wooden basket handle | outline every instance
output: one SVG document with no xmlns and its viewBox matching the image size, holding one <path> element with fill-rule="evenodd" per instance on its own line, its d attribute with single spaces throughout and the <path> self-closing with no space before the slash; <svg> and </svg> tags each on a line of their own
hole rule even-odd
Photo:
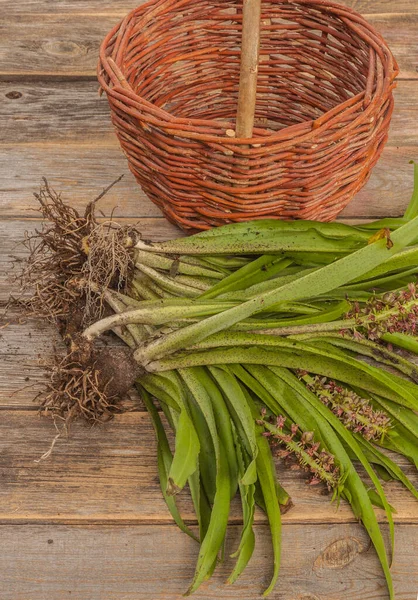
<svg viewBox="0 0 418 600">
<path fill-rule="evenodd" d="M 254 119 L 256 104 L 256 98 L 257 80 L 259 60 L 260 44 L 261 6 L 261 0 L 243 0 L 242 17 L 242 35 L 241 52 L 240 73 L 236 127 L 236 138 L 251 138 L 253 133 Z"/>
</svg>

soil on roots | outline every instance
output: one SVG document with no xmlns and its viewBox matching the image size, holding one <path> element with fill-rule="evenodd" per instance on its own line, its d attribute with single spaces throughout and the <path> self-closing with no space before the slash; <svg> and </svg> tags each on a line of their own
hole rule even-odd
<svg viewBox="0 0 418 600">
<path fill-rule="evenodd" d="M 63 357 L 56 356 L 50 371 L 50 380 L 40 395 L 41 411 L 63 418 L 67 424 L 79 416 L 91 423 L 107 420 L 114 414 L 122 411 L 121 400 L 133 385 L 138 373 L 138 367 L 129 348 L 104 348 L 87 341 L 81 334 L 85 327 L 110 311 L 104 300 L 104 292 L 109 289 L 123 291 L 128 287 L 134 270 L 134 247 L 139 235 L 135 228 L 121 226 L 114 222 L 99 223 L 95 216 L 96 203 L 111 187 L 107 188 L 94 200 L 88 204 L 83 214 L 65 203 L 45 179 L 40 191 L 36 195 L 42 216 L 46 222 L 34 235 L 26 236 L 25 243 L 30 252 L 21 275 L 21 296 L 18 302 L 34 317 L 46 318 L 56 325 L 67 346 L 67 354 Z"/>
<path fill-rule="evenodd" d="M 68 353 L 64 358 L 56 357 L 55 363 L 51 369 L 50 378 L 45 390 L 39 395 L 40 401 L 40 408 L 43 413 L 62 418 L 67 426 L 74 420 L 80 418 L 92 424 L 108 421 L 114 414 L 124 412 L 120 402 L 132 387 L 139 374 L 139 368 L 128 348 L 98 348 L 80 336 L 76 336 L 72 340 Z"/>
<path fill-rule="evenodd" d="M 112 221 L 105 223 L 98 223 L 95 216 L 96 203 L 109 188 L 88 204 L 83 215 L 64 202 L 45 180 L 39 192 L 35 196 L 39 203 L 40 211 L 46 223 L 32 235 L 26 235 L 25 244 L 29 250 L 29 256 L 20 276 L 21 292 L 19 304 L 24 306 L 31 315 L 48 319 L 58 325 L 61 331 L 79 331 L 87 325 L 102 316 L 105 306 L 103 299 L 103 290 L 110 288 L 123 292 L 127 287 L 134 270 L 134 253 L 133 248 L 140 234 L 131 226 L 123 227 Z M 29 293 L 29 298 L 23 298 Z"/>
</svg>

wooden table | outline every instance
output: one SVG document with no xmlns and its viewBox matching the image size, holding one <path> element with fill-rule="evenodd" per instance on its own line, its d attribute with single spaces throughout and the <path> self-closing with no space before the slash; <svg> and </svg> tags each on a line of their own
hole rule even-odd
<svg viewBox="0 0 418 600">
<path fill-rule="evenodd" d="M 155 444 L 148 415 L 139 409 L 119 417 L 106 426 L 90 430 L 82 425 L 74 426 L 70 439 L 59 438 L 49 459 L 39 461 L 56 433 L 51 421 L 38 417 L 33 399 L 44 374 L 38 362 L 48 358 L 58 337 L 46 323 L 31 321 L 20 322 L 22 315 L 9 312 L 0 331 L 1 372 L 0 377 L 0 590 L 1 600 L 171 600 L 182 597 L 193 572 L 198 547 L 174 527 L 162 499 L 157 478 Z M 137 221 L 146 237 L 161 239 L 177 234 L 134 183 L 109 123 L 107 101 L 98 97 L 95 68 L 100 38 L 136 3 L 129 0 L 4 0 L 0 1 L 1 141 L 0 300 L 4 305 L 13 286 L 7 278 L 14 256 L 22 256 L 23 248 L 17 245 L 25 230 L 38 226 L 32 192 L 36 190 L 43 175 L 77 207 L 81 207 L 123 172 L 125 179 L 100 202 L 106 216 L 116 206 L 116 216 Z M 280 477 L 295 499 L 295 507 L 284 517 L 283 560 L 280 581 L 271 598 L 277 600 L 385 600 L 387 596 L 383 577 L 369 540 L 344 501 L 337 512 L 319 490 L 308 487 L 296 472 L 282 471 Z M 364 13 L 385 35 L 402 67 L 390 140 L 370 182 L 341 216 L 342 221 L 401 215 L 412 190 L 412 170 L 407 161 L 418 157 L 418 0 L 348 0 L 344 3 Z M 399 484 L 391 483 L 384 486 L 397 511 L 397 544 L 393 572 L 398 600 L 414 600 L 418 592 L 418 508 Z M 233 562 L 229 559 L 195 597 L 200 599 L 255 599 L 269 580 L 272 553 L 264 515 L 257 512 L 257 545 L 254 557 L 238 583 L 231 587 L 222 586 Z M 240 509 L 235 503 L 227 550 L 233 550 L 239 536 Z M 180 503 L 186 518 L 192 519 L 191 505 L 185 494 Z"/>
</svg>

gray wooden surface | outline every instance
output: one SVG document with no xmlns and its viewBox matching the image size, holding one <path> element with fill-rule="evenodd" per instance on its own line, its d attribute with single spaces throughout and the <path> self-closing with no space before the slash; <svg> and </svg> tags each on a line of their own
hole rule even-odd
<svg viewBox="0 0 418 600">
<path fill-rule="evenodd" d="M 41 363 L 51 356 L 53 344 L 61 343 L 47 324 L 24 319 L 19 313 L 7 313 L 0 325 L 0 600 L 169 600 L 180 599 L 191 577 L 198 548 L 172 524 L 160 494 L 157 477 L 155 445 L 149 420 L 133 396 L 133 410 L 101 428 L 90 430 L 82 425 L 74 426 L 70 439 L 59 438 L 50 460 L 38 462 L 56 433 L 52 422 L 38 417 L 33 399 L 44 377 Z M 0 0 L 0 306 L 4 306 L 14 285 L 9 277 L 13 258 L 24 253 L 19 241 L 25 231 L 38 226 L 32 192 L 36 190 L 43 175 L 77 207 L 81 207 L 119 174 L 126 176 L 103 200 L 100 207 L 107 216 L 115 206 L 116 215 L 138 223 L 145 236 L 160 240 L 178 234 L 141 192 L 130 175 L 110 125 L 106 100 L 98 97 L 94 72 L 99 42 L 109 28 L 137 3 L 129 0 Z M 279 584 L 272 596 L 273 600 L 386 600 L 387 595 L 378 562 L 363 530 L 343 502 L 337 512 L 320 490 L 308 487 L 298 473 L 281 470 L 281 479 L 294 498 L 295 506 L 284 518 L 283 563 Z M 345 0 L 346 4 L 366 14 L 388 39 L 402 67 L 389 143 L 369 183 L 346 209 L 340 219 L 352 221 L 402 214 L 412 188 L 412 170 L 407 161 L 418 157 L 418 0 Z M 390 500 L 397 507 L 397 542 L 393 573 L 398 600 L 415 600 L 418 592 L 418 508 L 398 483 L 384 484 Z M 228 560 L 195 597 L 203 600 L 227 598 L 256 599 L 269 579 L 271 558 L 268 533 L 263 514 L 256 513 L 257 550 L 247 570 L 235 586 L 223 586 L 233 561 Z M 233 550 L 238 538 L 239 506 L 233 505 L 228 550 Z M 182 510 L 193 526 L 191 504 L 186 494 L 180 498 Z"/>
</svg>

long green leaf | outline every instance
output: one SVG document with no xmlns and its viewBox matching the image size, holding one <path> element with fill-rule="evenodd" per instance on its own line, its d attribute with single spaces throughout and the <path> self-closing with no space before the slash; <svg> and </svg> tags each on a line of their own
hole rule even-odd
<svg viewBox="0 0 418 600">
<path fill-rule="evenodd" d="M 196 471 L 200 449 L 200 442 L 192 422 L 185 409 L 180 412 L 177 427 L 175 446 L 175 451 L 169 474 L 167 493 L 172 495 L 177 493 L 182 490 L 190 476 Z"/>
<path fill-rule="evenodd" d="M 223 294 L 245 289 L 250 286 L 270 278 L 287 267 L 292 264 L 292 260 L 270 255 L 262 255 L 250 263 L 244 266 L 213 286 L 201 295 L 199 299 L 208 298 L 213 298 Z"/>
<path fill-rule="evenodd" d="M 271 581 L 267 589 L 264 591 L 263 596 L 269 595 L 273 590 L 276 584 L 279 574 L 281 558 L 281 542 L 282 532 L 280 507 L 277 495 L 276 478 L 276 473 L 269 444 L 263 434 L 263 428 L 257 425 L 257 445 L 258 449 L 256 461 L 258 479 L 270 528 L 273 551 L 273 573 Z M 247 397 L 253 417 L 257 419 L 257 410 L 254 404 L 250 403 L 250 399 Z"/>
<path fill-rule="evenodd" d="M 386 240 L 379 240 L 339 260 L 300 278 L 286 285 L 273 290 L 201 321 L 170 333 L 159 339 L 136 351 L 135 356 L 140 364 L 146 364 L 152 360 L 182 349 L 232 325 L 246 318 L 279 302 L 300 300 L 309 297 L 314 297 L 339 287 L 384 262 L 401 250 L 418 235 L 418 216 L 392 234 L 392 248 L 386 248 Z"/>
<path fill-rule="evenodd" d="M 228 579 L 229 584 L 233 584 L 243 571 L 247 565 L 254 551 L 255 543 L 255 537 L 253 527 L 255 507 L 255 484 L 243 485 L 242 479 L 248 467 L 248 461 L 243 453 L 238 435 L 235 433 L 235 440 L 239 469 L 239 475 L 240 479 L 239 486 L 242 506 L 243 518 L 243 526 L 239 546 L 237 550 L 231 557 L 237 557 L 237 561 L 231 574 Z"/>
<path fill-rule="evenodd" d="M 210 375 L 208 370 L 201 367 L 196 367 L 189 370 L 205 389 L 211 401 L 217 429 L 219 436 L 225 449 L 230 472 L 231 498 L 235 495 L 238 484 L 238 459 L 236 451 L 236 447 L 230 413 L 220 390 Z"/>
<path fill-rule="evenodd" d="M 170 406 L 180 411 L 179 417 L 177 423 L 177 430 L 174 456 L 168 476 L 168 483 L 167 492 L 169 496 L 181 492 L 191 474 L 196 470 L 200 451 L 200 444 L 198 435 L 188 413 L 184 398 L 172 381 L 165 379 L 161 376 L 149 375 L 142 379 L 141 383 L 146 389 L 160 400 Z"/>
<path fill-rule="evenodd" d="M 354 437 L 331 411 L 292 374 L 288 371 L 284 369 L 278 369 L 272 366 L 271 370 L 284 380 L 304 398 L 331 426 L 343 441 L 349 446 L 363 466 L 373 483 L 385 509 L 390 529 L 392 552 L 393 554 L 394 540 L 394 525 L 391 510 L 386 498 L 380 482 L 363 452 L 360 446 Z M 394 599 L 393 585 L 384 543 L 374 511 L 370 509 L 370 499 L 367 494 L 367 502 L 363 493 L 361 496 L 362 520 L 370 536 L 380 560 L 386 578 L 391 600 Z M 327 432 L 326 438 L 328 442 L 331 437 Z M 356 492 L 360 492 L 360 486 L 355 487 Z"/>
<path fill-rule="evenodd" d="M 187 526 L 182 519 L 174 497 L 168 495 L 166 491 L 168 482 L 168 473 L 170 470 L 172 462 L 172 456 L 168 441 L 159 415 L 150 397 L 144 388 L 140 386 L 139 390 L 143 401 L 151 418 L 155 432 L 158 446 L 157 450 L 158 454 L 158 469 L 161 488 L 164 499 L 175 522 L 182 531 L 196 541 L 199 541 L 195 535 Z"/>
<path fill-rule="evenodd" d="M 251 461 L 247 468 L 242 480 L 243 484 L 247 485 L 256 482 L 256 465 L 255 461 L 257 454 L 257 446 L 255 424 L 250 408 L 244 395 L 238 383 L 233 375 L 225 369 L 214 367 L 209 367 L 210 372 L 224 393 L 225 399 L 230 408 L 232 417 L 235 421 L 237 428 L 242 429 L 248 442 L 247 446 L 251 457 Z"/>
<path fill-rule="evenodd" d="M 200 384 L 195 374 L 186 369 L 181 369 L 180 374 L 197 404 L 198 404 L 206 420 L 214 448 L 216 463 L 216 491 L 213 504 L 210 522 L 205 536 L 201 544 L 194 578 L 186 594 L 186 596 L 196 591 L 211 570 L 224 541 L 228 519 L 230 502 L 230 491 L 229 470 L 224 448 L 218 435 L 214 413 L 210 399 L 205 389 Z"/>
</svg>

